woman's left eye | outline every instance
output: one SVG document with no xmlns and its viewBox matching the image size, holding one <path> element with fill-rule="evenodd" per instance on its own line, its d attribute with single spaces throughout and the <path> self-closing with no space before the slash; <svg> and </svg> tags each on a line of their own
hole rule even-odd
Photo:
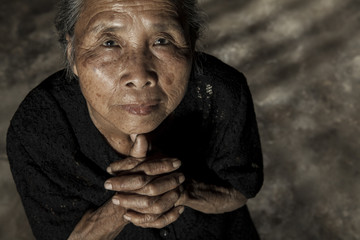
<svg viewBox="0 0 360 240">
<path fill-rule="evenodd" d="M 158 40 L 157 38 L 154 44 L 155 45 L 166 45 L 170 44 L 170 41 L 164 38 L 159 38 Z"/>
<path fill-rule="evenodd" d="M 103 45 L 103 46 L 108 47 L 115 47 L 120 45 L 115 41 L 113 40 L 108 40 L 104 42 Z"/>
</svg>

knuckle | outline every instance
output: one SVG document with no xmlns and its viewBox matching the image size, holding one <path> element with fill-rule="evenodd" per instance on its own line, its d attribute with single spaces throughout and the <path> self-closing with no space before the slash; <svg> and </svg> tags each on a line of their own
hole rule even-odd
<svg viewBox="0 0 360 240">
<path fill-rule="evenodd" d="M 153 222 L 155 219 L 153 215 L 147 214 L 146 214 L 143 219 L 143 223 Z"/>
<path fill-rule="evenodd" d="M 131 220 L 132 223 L 136 225 L 138 224 L 142 224 L 145 223 L 145 216 L 140 216 L 142 217 L 137 216 L 135 217 L 133 216 Z"/>
<path fill-rule="evenodd" d="M 172 222 L 171 219 L 172 221 L 171 217 L 168 216 L 168 214 L 164 214 L 166 215 L 163 215 L 162 219 L 161 217 L 160 225 L 163 227 L 171 223 Z"/>
<path fill-rule="evenodd" d="M 141 186 L 145 185 L 147 181 L 147 177 L 144 175 L 137 175 L 134 180 L 135 184 L 139 186 Z"/>
<path fill-rule="evenodd" d="M 157 169 L 157 172 L 162 173 L 164 173 L 168 171 L 168 164 L 165 162 L 159 162 L 155 165 Z"/>
<path fill-rule="evenodd" d="M 141 216 L 142 217 L 135 220 L 136 219 L 134 219 L 133 223 L 138 226 L 145 227 L 149 227 L 158 217 L 158 215 L 149 214 L 145 214 Z"/>
<path fill-rule="evenodd" d="M 111 168 L 116 171 L 128 170 L 131 167 L 128 165 L 131 165 L 131 160 L 129 159 L 123 159 L 125 160 L 121 160 L 110 164 Z"/>
<path fill-rule="evenodd" d="M 153 228 L 160 229 L 165 227 L 167 225 L 162 225 L 158 223 L 154 224 Z"/>
<path fill-rule="evenodd" d="M 177 220 L 179 216 L 178 214 L 175 214 L 171 215 L 171 216 L 168 220 L 168 224 L 170 224 Z"/>
<path fill-rule="evenodd" d="M 130 170 L 130 168 L 133 168 L 138 165 L 138 161 L 136 159 L 132 158 L 128 158 L 126 164 Z"/>
<path fill-rule="evenodd" d="M 177 190 L 173 190 L 169 195 L 169 199 L 172 201 L 176 201 L 178 200 L 180 196 L 180 192 Z"/>
<path fill-rule="evenodd" d="M 147 185 L 146 190 L 147 194 L 150 196 L 156 196 L 158 192 L 156 187 L 152 184 L 148 184 L 150 185 Z"/>
<path fill-rule="evenodd" d="M 159 169 L 162 172 L 166 172 L 173 169 L 172 168 L 171 162 L 170 162 L 167 160 L 163 160 L 159 162 L 158 163 L 157 165 Z"/>
<path fill-rule="evenodd" d="M 152 206 L 151 209 L 154 214 L 159 214 L 163 213 L 164 209 L 161 205 L 157 204 L 156 204 Z"/>
<path fill-rule="evenodd" d="M 179 177 L 177 175 L 173 175 L 171 176 L 167 179 L 167 182 L 170 187 L 171 186 L 176 186 L 180 185 Z"/>
<path fill-rule="evenodd" d="M 137 226 L 145 229 L 146 228 L 153 228 L 153 224 L 151 223 L 145 223 L 141 224 L 133 224 Z"/>
<path fill-rule="evenodd" d="M 142 164 L 141 169 L 142 167 L 142 171 L 146 172 L 145 173 L 150 175 L 152 171 L 151 165 L 150 167 L 149 164 Z"/>
<path fill-rule="evenodd" d="M 158 221 L 153 223 L 153 228 L 160 229 L 165 227 L 167 225 L 162 223 L 164 222 L 162 221 Z"/>
<path fill-rule="evenodd" d="M 147 208 L 151 207 L 154 203 L 154 200 L 152 198 L 148 198 L 148 196 L 144 201 L 144 207 Z"/>
<path fill-rule="evenodd" d="M 152 223 L 152 227 L 155 228 L 159 229 L 163 228 L 171 223 L 170 219 L 166 216 L 166 214 L 162 216 Z"/>
<path fill-rule="evenodd" d="M 151 175 L 155 175 L 161 173 L 165 172 L 164 171 L 164 164 L 157 162 L 153 162 L 149 163 L 145 166 L 144 171 L 146 174 Z"/>
</svg>

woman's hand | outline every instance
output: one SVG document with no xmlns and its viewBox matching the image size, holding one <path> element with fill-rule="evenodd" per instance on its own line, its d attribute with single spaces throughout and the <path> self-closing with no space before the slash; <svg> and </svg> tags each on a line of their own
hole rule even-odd
<svg viewBox="0 0 360 240">
<path fill-rule="evenodd" d="M 108 168 L 108 172 L 116 176 L 106 181 L 105 186 L 106 188 L 114 191 L 118 191 L 113 198 L 94 211 L 90 210 L 86 212 L 74 229 L 69 238 L 70 240 L 85 239 L 114 239 L 123 229 L 129 222 L 142 227 L 161 228 L 175 221 L 180 215 L 185 208 L 182 206 L 174 206 L 181 194 L 180 184 L 185 180 L 183 174 L 173 172 L 180 167 L 181 163 L 178 159 L 164 158 L 145 159 L 148 146 L 145 136 L 140 135 L 136 139 L 130 152 L 130 157 L 112 164 Z"/>
<path fill-rule="evenodd" d="M 175 221 L 179 217 L 183 210 L 183 206 L 175 207 L 174 206 L 181 194 L 181 189 L 180 185 L 184 182 L 184 176 L 180 173 L 173 173 L 157 176 L 146 175 L 142 173 L 130 173 L 112 178 L 107 181 L 107 189 L 111 185 L 110 189 L 117 192 L 112 199 L 114 204 L 127 209 L 127 213 L 123 216 L 126 220 L 130 221 L 135 225 L 143 227 L 161 228 Z"/>
<path fill-rule="evenodd" d="M 181 186 L 185 179 L 182 173 L 174 172 L 180 167 L 181 163 L 178 159 L 159 157 L 146 158 L 146 154 L 148 146 L 145 136 L 139 135 L 133 140 L 134 144 L 130 152 L 130 157 L 111 164 L 108 169 L 108 172 L 116 176 L 107 180 L 105 184 L 105 188 L 117 192 L 112 199 L 113 204 L 128 209 L 123 218 L 138 226 L 146 228 L 161 228 L 175 221 L 184 210 L 183 206 L 174 207 L 181 194 L 182 189 Z"/>
<path fill-rule="evenodd" d="M 186 206 L 204 213 L 211 214 L 218 214 L 233 211 L 245 205 L 247 201 L 246 197 L 238 191 L 233 188 L 229 188 L 218 186 L 201 183 L 192 180 L 187 183 L 186 189 L 182 192 L 181 196 L 175 205 L 176 206 Z"/>
</svg>

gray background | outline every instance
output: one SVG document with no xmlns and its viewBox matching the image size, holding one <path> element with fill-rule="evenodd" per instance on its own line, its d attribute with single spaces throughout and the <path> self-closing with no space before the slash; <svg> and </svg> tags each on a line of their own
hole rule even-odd
<svg viewBox="0 0 360 240">
<path fill-rule="evenodd" d="M 360 1 L 356 0 L 219 0 L 208 0 L 201 3 L 208 16 L 209 26 L 203 41 L 202 49 L 216 56 L 245 73 L 252 91 L 262 140 L 265 169 L 265 184 L 256 198 L 249 201 L 252 216 L 263 239 L 349 239 L 360 239 L 360 181 L 359 170 L 360 140 L 359 109 L 360 93 Z M 52 24 L 55 0 L 1 0 L 0 9 L 0 194 L 0 239 L 33 239 L 10 173 L 5 150 L 5 134 L 11 117 L 26 93 L 48 75 L 61 68 L 61 50 L 56 40 Z"/>
</svg>

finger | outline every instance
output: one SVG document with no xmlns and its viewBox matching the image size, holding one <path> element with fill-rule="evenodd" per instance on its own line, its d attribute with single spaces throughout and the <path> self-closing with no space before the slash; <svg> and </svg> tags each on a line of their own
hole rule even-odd
<svg viewBox="0 0 360 240">
<path fill-rule="evenodd" d="M 170 209 L 174 207 L 174 205 L 178 199 L 180 194 L 179 193 L 177 190 L 173 190 L 163 195 L 154 202 L 153 205 L 148 208 L 146 208 L 141 211 L 142 213 L 155 214 L 162 214 L 169 211 Z"/>
<path fill-rule="evenodd" d="M 162 195 L 164 193 L 172 190 L 175 189 L 186 180 L 182 173 L 171 173 L 173 174 L 166 175 L 156 178 L 142 187 L 137 190 L 133 191 L 133 193 L 136 193 L 141 195 L 154 196 Z"/>
<path fill-rule="evenodd" d="M 157 214 L 144 214 L 136 212 L 137 211 L 128 210 L 124 216 L 123 214 L 123 218 L 128 221 L 131 222 L 136 225 L 139 224 L 139 225 L 148 223 L 156 221 L 161 215 Z"/>
<path fill-rule="evenodd" d="M 134 143 L 130 151 L 129 155 L 136 158 L 142 158 L 146 157 L 146 155 L 148 148 L 148 144 L 147 140 L 145 136 L 140 134 L 135 137 Z M 133 138 L 134 138 L 134 136 L 130 137 Z"/>
<path fill-rule="evenodd" d="M 144 159 L 140 158 L 129 157 L 124 159 L 123 159 L 110 164 L 108 168 L 107 167 L 107 172 L 111 174 L 115 174 L 115 173 L 123 171 L 131 170 L 133 169 L 141 163 L 142 163 Z"/>
<path fill-rule="evenodd" d="M 135 191 L 142 188 L 143 187 L 149 183 L 154 177 L 155 176 L 149 176 L 142 174 L 133 174 L 131 175 L 122 175 L 111 178 L 106 181 L 104 185 L 105 189 L 115 191 Z"/>
<path fill-rule="evenodd" d="M 136 194 L 120 193 L 115 194 L 112 199 L 113 204 L 121 206 L 127 209 L 131 209 L 142 213 L 150 213 L 141 211 L 141 209 L 150 208 L 161 196 L 152 197 L 141 195 Z"/>
<path fill-rule="evenodd" d="M 180 194 L 178 190 L 174 190 L 169 192 L 168 192 L 161 196 L 152 197 L 133 194 L 118 193 L 112 198 L 112 202 L 116 205 L 120 206 L 124 208 L 133 210 L 140 213 L 147 214 L 161 214 L 171 209 L 179 198 Z"/>
<path fill-rule="evenodd" d="M 186 202 L 188 198 L 188 195 L 183 186 L 184 185 L 180 185 L 179 188 L 179 197 L 175 203 L 174 205 L 175 207 L 183 205 L 185 205 Z"/>
<path fill-rule="evenodd" d="M 134 225 L 145 228 L 162 228 L 176 221 L 183 212 L 184 211 L 184 207 L 177 207 L 160 216 L 156 215 L 143 214 L 131 211 L 128 211 L 124 216 L 125 219 L 133 223 Z"/>
<path fill-rule="evenodd" d="M 177 169 L 181 166 L 181 161 L 175 158 L 161 158 L 163 159 L 158 159 L 149 161 L 145 161 L 140 164 L 131 170 L 131 172 L 143 172 L 148 175 L 158 175 L 166 173 L 169 173 L 176 170 Z"/>
</svg>

